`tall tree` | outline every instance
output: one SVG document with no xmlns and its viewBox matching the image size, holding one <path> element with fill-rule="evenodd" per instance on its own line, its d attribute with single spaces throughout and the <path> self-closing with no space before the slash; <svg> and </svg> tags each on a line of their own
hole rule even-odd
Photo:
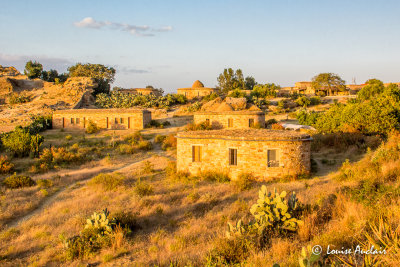
<svg viewBox="0 0 400 267">
<path fill-rule="evenodd" d="M 329 73 L 321 73 L 312 78 L 312 86 L 315 91 L 326 91 L 328 95 L 332 95 L 334 91 L 335 92 L 341 91 L 345 91 L 346 87 L 345 85 L 345 81 L 338 76 L 337 74 Z"/>
<path fill-rule="evenodd" d="M 114 81 L 116 70 L 111 67 L 107 67 L 101 64 L 92 64 L 88 63 L 84 64 L 78 62 L 77 64 L 68 68 L 70 78 L 71 77 L 89 77 L 94 78 L 99 87 L 95 88 L 94 95 L 101 93 L 110 93 L 110 84 Z"/>
<path fill-rule="evenodd" d="M 41 75 L 43 70 L 43 66 L 39 62 L 30 60 L 26 63 L 24 71 L 24 74 L 28 76 L 29 79 L 39 78 Z"/>
<path fill-rule="evenodd" d="M 223 73 L 220 74 L 217 79 L 219 84 L 219 88 L 224 92 L 226 93 L 232 90 L 237 89 L 245 89 L 245 82 L 242 71 L 241 69 L 237 69 L 235 72 L 232 68 L 227 68 L 229 69 L 224 69 Z"/>
<path fill-rule="evenodd" d="M 247 90 L 253 90 L 254 86 L 258 84 L 257 83 L 254 78 L 255 77 L 249 76 L 248 75 L 245 79 L 245 86 Z"/>
<path fill-rule="evenodd" d="M 60 78 L 59 77 L 57 70 L 51 69 L 48 71 L 43 71 L 41 75 L 41 79 L 49 82 L 54 82 L 56 78 Z"/>
</svg>

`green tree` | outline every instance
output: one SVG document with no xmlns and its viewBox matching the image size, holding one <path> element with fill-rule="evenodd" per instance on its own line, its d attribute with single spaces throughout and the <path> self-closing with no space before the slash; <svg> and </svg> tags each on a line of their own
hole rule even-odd
<svg viewBox="0 0 400 267">
<path fill-rule="evenodd" d="M 337 74 L 329 73 L 321 73 L 312 78 L 312 86 L 315 91 L 323 91 L 327 92 L 327 95 L 331 95 L 334 93 L 332 92 L 344 91 L 346 90 L 345 81 L 338 76 Z"/>
<path fill-rule="evenodd" d="M 254 86 L 258 84 L 257 83 L 254 78 L 255 77 L 249 76 L 248 75 L 245 79 L 245 86 L 246 90 L 253 90 Z"/>
<path fill-rule="evenodd" d="M 59 76 L 57 70 L 51 69 L 48 71 L 42 71 L 41 78 L 43 80 L 50 82 L 55 82 L 55 79 L 60 77 Z"/>
<path fill-rule="evenodd" d="M 100 93 L 104 93 L 109 94 L 110 90 L 110 84 L 114 81 L 116 70 L 111 67 L 107 67 L 101 64 L 92 64 L 88 63 L 84 64 L 78 62 L 77 64 L 68 68 L 70 78 L 71 77 L 89 77 L 94 78 L 99 87 L 95 88 L 94 95 L 96 95 Z"/>
<path fill-rule="evenodd" d="M 30 60 L 26 63 L 24 71 L 24 74 L 28 76 L 29 79 L 33 79 L 38 78 L 41 76 L 43 70 L 43 66 L 39 62 Z"/>
<path fill-rule="evenodd" d="M 311 100 L 305 96 L 301 96 L 303 97 L 300 97 L 295 101 L 296 103 L 304 108 L 305 108 L 311 104 Z"/>
<path fill-rule="evenodd" d="M 364 101 L 370 99 L 370 98 L 383 92 L 385 88 L 383 82 L 377 79 L 371 79 L 367 81 L 366 82 L 366 86 L 363 87 L 357 94 L 358 98 L 360 101 Z"/>
<path fill-rule="evenodd" d="M 259 84 L 255 85 L 251 93 L 251 96 L 254 96 L 258 98 L 272 97 L 276 97 L 277 93 L 281 87 L 278 85 L 273 84 L 275 83 L 269 83 L 265 84 Z"/>
<path fill-rule="evenodd" d="M 221 73 L 217 79 L 218 80 L 219 88 L 225 93 L 235 89 L 245 89 L 245 82 L 242 71 L 241 69 L 237 69 L 235 72 L 232 68 L 227 68 L 229 69 L 224 69 L 223 73 Z"/>
</svg>

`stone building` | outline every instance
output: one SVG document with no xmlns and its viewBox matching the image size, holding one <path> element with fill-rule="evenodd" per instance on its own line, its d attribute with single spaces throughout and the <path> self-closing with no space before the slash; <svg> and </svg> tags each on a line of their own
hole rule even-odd
<svg viewBox="0 0 400 267">
<path fill-rule="evenodd" d="M 147 110 L 129 109 L 69 109 L 67 110 L 57 110 L 53 112 L 53 118 L 52 120 L 53 128 L 59 129 L 63 128 L 72 129 L 85 129 L 90 121 L 94 122 L 100 129 L 126 129 L 139 130 L 144 128 L 147 124 L 151 122 L 151 112 Z"/>
<path fill-rule="evenodd" d="M 187 99 L 192 99 L 198 97 L 203 97 L 209 95 L 213 93 L 217 93 L 219 91 L 215 88 L 212 88 L 204 87 L 203 83 L 198 80 L 196 80 L 190 88 L 178 88 L 177 90 L 177 94 L 185 95 Z"/>
<path fill-rule="evenodd" d="M 138 95 L 149 95 L 162 96 L 162 94 L 160 90 L 153 88 L 150 87 L 146 88 L 140 88 L 122 89 L 118 89 L 117 91 L 122 93 Z"/>
<path fill-rule="evenodd" d="M 266 180 L 269 178 L 309 173 L 311 168 L 310 157 L 311 138 L 310 135 L 293 131 L 285 131 L 261 129 L 237 129 L 233 130 L 222 130 L 200 131 L 180 132 L 177 136 L 177 170 L 196 175 L 206 171 L 213 171 L 224 172 L 229 175 L 231 179 L 235 179 L 242 173 L 251 173 L 259 180 Z"/>
<path fill-rule="evenodd" d="M 236 111 L 232 111 L 210 112 L 211 111 L 196 112 L 194 115 L 194 123 L 196 124 L 204 122 L 208 122 L 212 127 L 216 129 L 225 128 L 237 129 L 244 128 L 242 129 L 248 128 L 259 127 L 264 127 L 265 123 L 265 113 L 261 111 L 241 110 Z"/>
</svg>

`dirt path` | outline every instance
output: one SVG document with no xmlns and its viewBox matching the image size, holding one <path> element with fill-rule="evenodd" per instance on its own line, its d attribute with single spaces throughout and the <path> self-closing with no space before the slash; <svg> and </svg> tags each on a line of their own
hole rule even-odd
<svg viewBox="0 0 400 267">
<path fill-rule="evenodd" d="M 48 207 L 57 201 L 59 196 L 68 190 L 73 190 L 77 183 L 85 183 L 89 180 L 96 175 L 100 173 L 109 173 L 119 171 L 123 171 L 130 168 L 136 164 L 138 164 L 152 157 L 153 155 L 147 153 L 145 157 L 141 157 L 137 159 L 122 166 L 116 167 L 97 167 L 90 169 L 85 169 L 69 172 L 68 174 L 74 181 L 49 197 L 44 199 L 37 207 L 21 217 L 15 219 L 10 222 L 4 227 L 3 232 L 10 228 L 19 226 L 22 223 L 26 221 L 45 210 Z M 157 155 L 165 157 L 169 159 L 174 159 L 163 151 L 159 150 Z M 75 179 L 73 179 L 73 176 L 79 176 Z"/>
</svg>

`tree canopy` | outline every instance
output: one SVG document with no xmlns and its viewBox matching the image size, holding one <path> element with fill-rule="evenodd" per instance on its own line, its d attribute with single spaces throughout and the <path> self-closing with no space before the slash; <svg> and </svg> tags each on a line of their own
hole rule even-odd
<svg viewBox="0 0 400 267">
<path fill-rule="evenodd" d="M 357 94 L 359 100 L 362 101 L 367 100 L 374 96 L 383 92 L 384 90 L 384 86 L 383 82 L 377 79 L 371 79 L 367 81 L 366 82 L 367 85 L 362 88 Z"/>
<path fill-rule="evenodd" d="M 235 72 L 232 68 L 227 68 L 229 69 L 224 69 L 223 73 L 220 74 L 217 79 L 218 83 L 218 87 L 225 93 L 236 89 L 243 90 L 252 90 L 253 88 L 257 83 L 253 77 L 249 76 L 245 77 L 244 79 L 243 73 L 241 69 L 237 69 Z"/>
<path fill-rule="evenodd" d="M 253 87 L 253 91 L 251 92 L 251 96 L 254 96 L 258 98 L 272 97 L 276 97 L 277 93 L 280 89 L 281 88 L 280 86 L 273 83 L 268 83 L 266 84 L 258 84 Z"/>
<path fill-rule="evenodd" d="M 30 79 L 40 78 L 43 70 L 43 66 L 39 62 L 30 60 L 26 63 L 24 71 L 24 74 L 28 76 L 29 80 Z"/>
<path fill-rule="evenodd" d="M 77 64 L 68 68 L 70 78 L 71 77 L 89 77 L 94 78 L 98 86 L 95 90 L 94 94 L 105 93 L 109 94 L 110 90 L 110 84 L 114 81 L 116 70 L 111 67 L 107 67 L 101 64 L 92 64 L 88 63 L 84 64 L 78 62 Z"/>
<path fill-rule="evenodd" d="M 319 91 L 326 91 L 328 95 L 332 95 L 334 91 L 335 92 L 341 91 L 345 91 L 346 87 L 345 85 L 345 81 L 338 76 L 337 74 L 329 73 L 321 73 L 313 77 L 312 82 L 312 86 L 314 90 Z"/>
</svg>

